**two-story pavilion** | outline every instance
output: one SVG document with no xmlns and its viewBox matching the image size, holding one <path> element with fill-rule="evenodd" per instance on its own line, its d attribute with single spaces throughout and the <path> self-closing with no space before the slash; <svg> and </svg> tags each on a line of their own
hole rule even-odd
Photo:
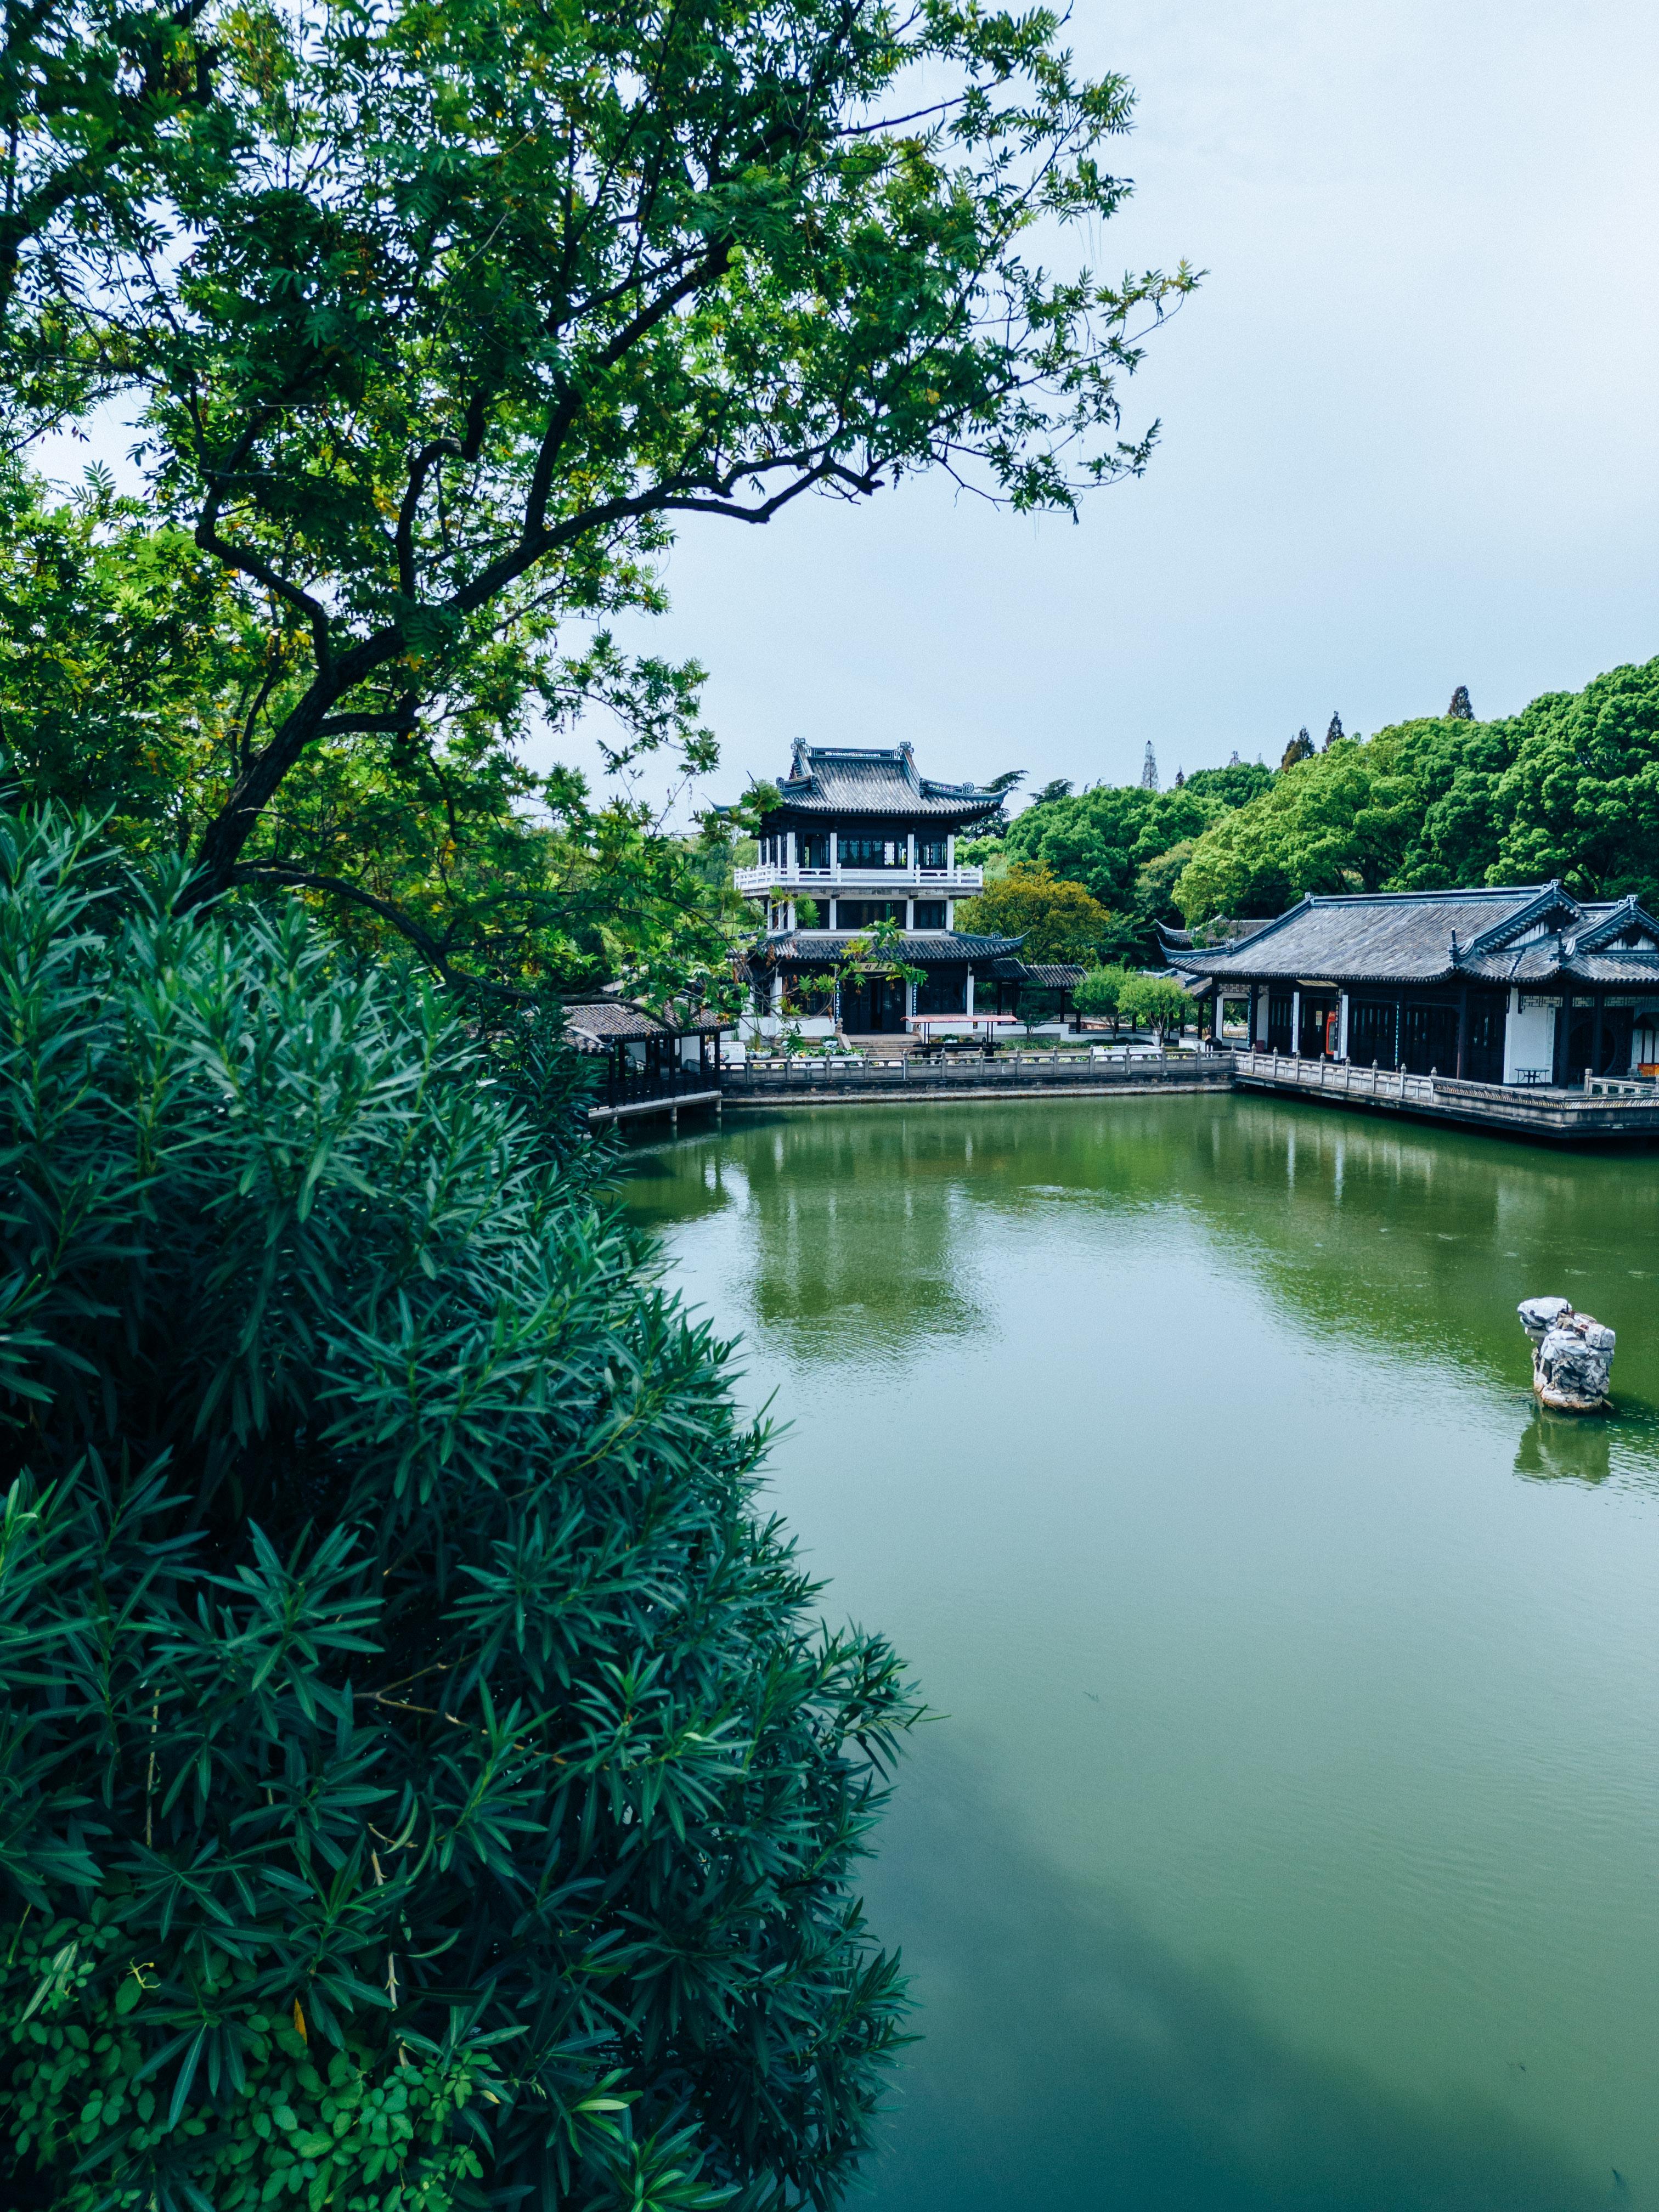
<svg viewBox="0 0 1659 2212">
<path fill-rule="evenodd" d="M 764 945 L 752 965 L 767 1013 L 813 1018 L 854 1032 L 895 1031 L 913 1014 L 973 1015 L 977 988 L 982 1005 L 994 1003 L 995 965 L 1017 952 L 1020 939 L 959 933 L 954 927 L 956 903 L 982 889 L 982 870 L 957 860 L 957 839 L 965 830 L 1000 823 L 1001 797 L 972 785 L 944 783 L 920 775 L 908 742 L 890 749 L 812 746 L 796 741 L 789 775 L 779 782 L 781 805 L 762 823 L 758 862 L 737 872 L 737 888 L 765 913 Z M 884 921 L 902 933 L 902 962 L 926 974 L 921 985 L 869 974 L 840 983 L 838 1005 L 830 1006 L 831 979 L 851 944 Z"/>
<path fill-rule="evenodd" d="M 1224 1004 L 1244 1012 L 1254 1048 L 1495 1084 L 1582 1085 L 1586 1074 L 1620 1075 L 1659 1065 L 1659 924 L 1634 900 L 1579 901 L 1554 881 L 1543 885 L 1312 897 L 1244 938 L 1212 949 L 1172 949 L 1168 957 L 1194 996 L 1212 1001 L 1212 1034 L 1220 1037 Z"/>
</svg>

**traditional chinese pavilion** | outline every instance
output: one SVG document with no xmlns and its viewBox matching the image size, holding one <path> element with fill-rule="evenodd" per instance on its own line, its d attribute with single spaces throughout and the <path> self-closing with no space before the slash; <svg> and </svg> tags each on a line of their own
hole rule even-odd
<svg viewBox="0 0 1659 2212">
<path fill-rule="evenodd" d="M 1498 1085 L 1582 1085 L 1586 1077 L 1651 1073 L 1659 1063 L 1659 923 L 1634 900 L 1580 901 L 1553 882 L 1536 886 L 1311 897 L 1246 937 L 1212 949 L 1171 949 L 1168 957 L 1194 996 L 1212 1000 L 1212 1033 L 1219 1036 L 1224 1005 L 1243 1013 L 1255 1048 Z"/>
<path fill-rule="evenodd" d="M 901 1030 L 910 1015 L 971 1016 L 995 1004 L 998 969 L 1018 952 L 1020 939 L 960 932 L 954 927 L 956 904 L 982 890 L 982 871 L 957 860 L 957 838 L 969 828 L 990 829 L 1001 823 L 1001 795 L 970 785 L 942 782 L 920 775 L 908 742 L 890 749 L 811 746 L 796 742 L 789 775 L 779 782 L 780 805 L 761 824 L 758 862 L 737 872 L 737 888 L 764 911 L 764 937 L 751 966 L 763 1019 L 799 1018 L 804 1025 L 864 1033 Z M 919 985 L 869 972 L 835 980 L 850 945 L 884 921 L 899 932 L 898 957 L 925 975 Z"/>
</svg>

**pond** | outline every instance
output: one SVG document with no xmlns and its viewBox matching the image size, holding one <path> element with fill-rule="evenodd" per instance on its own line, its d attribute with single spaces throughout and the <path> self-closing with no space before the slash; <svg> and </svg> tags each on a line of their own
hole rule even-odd
<svg viewBox="0 0 1659 2212">
<path fill-rule="evenodd" d="M 744 1343 L 742 1395 L 789 1425 L 775 1447 L 774 1497 L 826 1585 L 823 1609 L 890 1633 L 939 1718 L 916 1735 L 865 1887 L 876 1929 L 904 1953 L 922 2036 L 896 2076 L 879 2154 L 852 2199 L 883 2212 L 1549 2212 L 1659 2200 L 1659 1156 L 1575 1157 L 1263 1099 L 1190 1097 L 839 1109 L 752 1120 L 634 1156 L 627 1202 L 664 1237 L 678 1286 Z M 1619 1330 L 1613 1419 L 1578 1424 L 1536 1413 L 1516 1301 L 1559 1291 Z"/>
</svg>

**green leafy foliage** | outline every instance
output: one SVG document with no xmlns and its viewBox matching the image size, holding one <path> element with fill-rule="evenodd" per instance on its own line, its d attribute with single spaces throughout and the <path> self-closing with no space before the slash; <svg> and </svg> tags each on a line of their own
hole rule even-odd
<svg viewBox="0 0 1659 2212">
<path fill-rule="evenodd" d="M 1238 801 L 1231 793 L 1243 785 L 1206 783 L 1200 774 L 1179 788 L 1159 793 L 1139 787 L 1100 787 L 1030 807 L 1013 821 L 1004 841 L 1010 862 L 1043 866 L 1054 875 L 1081 884 L 1111 917 L 1110 930 L 1096 939 L 1089 952 L 1152 957 L 1157 950 L 1156 922 L 1173 916 L 1173 884 L 1156 865 L 1172 848 L 1196 839 Z M 1209 771 L 1212 778 L 1266 777 L 1266 771 Z"/>
<path fill-rule="evenodd" d="M 1498 836 L 1498 853 L 1491 866 L 1493 878 L 1525 880 L 1559 876 L 1574 892 L 1614 896 L 1634 892 L 1650 906 L 1659 902 L 1659 659 L 1640 666 L 1622 666 L 1595 678 L 1578 694 L 1548 694 L 1535 700 L 1510 725 L 1497 726 L 1513 745 L 1513 761 L 1490 788 L 1474 770 L 1448 811 L 1447 837 Z M 1492 726 L 1465 722 L 1472 732 Z"/>
<path fill-rule="evenodd" d="M 1131 118 L 1127 85 L 1074 76 L 1057 16 L 936 5 L 908 15 L 799 0 L 761 14 L 718 0 L 665 12 L 624 0 L 582 9 L 407 0 L 274 9 L 195 0 L 167 17 L 85 18 L 45 0 L 26 26 L 46 59 L 9 76 L 12 182 L 28 198 L 13 307 L 58 319 L 64 356 L 88 348 L 141 409 L 143 462 L 159 507 L 235 584 L 269 674 L 240 731 L 238 759 L 193 839 L 197 897 L 246 879 L 292 884 L 393 925 L 403 907 L 365 877 L 384 821 L 417 854 L 416 880 L 482 918 L 496 857 L 486 839 L 445 874 L 454 786 L 501 779 L 495 748 L 532 720 L 598 729 L 615 764 L 666 747 L 698 774 L 715 758 L 697 703 L 702 672 L 623 650 L 615 618 L 661 608 L 660 557 L 686 514 L 762 524 L 809 492 L 858 501 L 910 471 L 941 465 L 1021 510 L 1072 507 L 1083 489 L 1145 466 L 1153 434 L 1123 435 L 1118 392 L 1149 328 L 1192 288 L 1193 276 L 1051 274 L 1024 257 L 1034 226 L 1097 225 L 1129 190 L 1101 158 Z M 82 158 L 103 80 L 143 37 L 166 48 L 157 96 Z M 424 843 L 397 823 L 386 782 L 431 819 Z M 442 934 L 416 897 L 411 934 L 428 955 Z"/>
<path fill-rule="evenodd" d="M 1042 863 L 1015 862 L 974 898 L 957 903 L 956 927 L 972 933 L 1023 937 L 1022 957 L 1040 963 L 1085 963 L 1097 957 L 1115 918 L 1078 883 L 1067 881 Z"/>
<path fill-rule="evenodd" d="M 1132 971 L 1120 963 L 1091 968 L 1075 990 L 1073 1003 L 1079 1013 L 1094 1017 L 1111 1018 L 1115 1028 L 1121 1018 L 1120 1002 L 1124 984 L 1130 980 Z"/>
<path fill-rule="evenodd" d="M 14 778 L 33 796 L 112 812 L 114 831 L 133 851 L 181 849 L 199 829 L 204 780 L 234 752 L 237 728 L 259 690 L 258 639 L 223 570 L 203 556 L 185 532 L 158 526 L 144 501 L 117 497 L 106 474 L 93 471 L 78 497 L 59 501 L 22 467 L 0 465 L 0 741 Z"/>
<path fill-rule="evenodd" d="M 1364 744 L 1343 738 L 1279 775 L 1243 809 L 1219 821 L 1200 839 L 1175 894 L 1188 918 L 1277 913 L 1304 894 L 1559 880 L 1581 896 L 1659 896 L 1659 659 L 1597 676 L 1579 693 L 1541 696 L 1516 716 L 1492 723 L 1474 720 L 1462 686 L 1446 716 L 1395 724 Z"/>
<path fill-rule="evenodd" d="M 439 973 L 502 991 L 538 994 L 627 978 L 651 997 L 728 998 L 732 953 L 749 917 L 731 888 L 731 825 L 714 817 L 695 839 L 663 836 L 648 809 L 621 799 L 595 804 L 582 778 L 562 769 L 540 775 L 524 766 L 525 703 L 508 684 L 491 711 L 423 733 L 360 733 L 319 739 L 249 841 L 250 882 L 286 890 L 326 914 L 334 928 L 368 949 L 412 942 Z M 106 811 L 112 834 L 131 853 L 190 851 L 225 802 L 246 761 L 249 720 L 290 679 L 226 571 L 138 500 L 118 498 L 95 472 L 76 499 L 58 501 L 21 469 L 0 470 L 0 740 L 25 794 Z M 665 696 L 690 677 L 663 671 Z"/>
<path fill-rule="evenodd" d="M 1118 988 L 1116 1009 L 1120 1019 L 1131 1027 L 1153 1030 L 1162 1040 L 1172 1034 L 1178 1036 L 1182 1027 L 1194 1017 L 1194 1003 L 1171 977 L 1130 973 Z"/>
<path fill-rule="evenodd" d="M 676 2208 L 828 2205 L 864 2141 L 881 2063 L 901 2033 L 896 1967 L 868 1942 L 850 1883 L 910 1704 L 881 1640 L 814 1629 L 811 1587 L 753 1502 L 765 1437 L 734 1419 L 723 1348 L 638 1272 L 638 1248 L 597 1201 L 592 1149 L 577 1137 L 571 1063 L 525 1021 L 489 1046 L 457 1025 L 441 997 L 319 939 L 297 908 L 228 927 L 175 915 L 173 879 L 137 878 L 83 826 L 52 815 L 0 817 L 0 1123 L 8 1171 L 0 1221 L 0 1396 L 8 1489 L 0 1538 L 0 2113 L 8 2203 L 70 2212 L 226 2212 L 242 2206 Z"/>
</svg>

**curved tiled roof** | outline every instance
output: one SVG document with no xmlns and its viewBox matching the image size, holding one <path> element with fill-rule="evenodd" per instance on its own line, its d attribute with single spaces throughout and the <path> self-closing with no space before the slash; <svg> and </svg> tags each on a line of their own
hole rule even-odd
<svg viewBox="0 0 1659 2212">
<path fill-rule="evenodd" d="M 603 1044 L 706 1033 L 710 1034 L 736 1027 L 735 1019 L 703 1010 L 678 1027 L 665 1023 L 643 1009 L 619 999 L 566 1005 L 563 1014 L 565 1035 L 580 1046 Z"/>
<path fill-rule="evenodd" d="M 1087 971 L 1082 965 L 1069 963 L 1032 963 L 1013 957 L 999 960 L 994 963 L 993 973 L 998 980 L 1034 983 L 1040 988 L 1066 990 L 1074 989 L 1081 981 Z"/>
<path fill-rule="evenodd" d="M 924 967 L 995 959 L 1015 951 L 1024 939 L 1018 937 L 996 937 L 941 932 L 907 934 L 894 946 L 894 957 L 902 963 Z M 842 958 L 849 946 L 862 938 L 863 933 L 796 933 L 768 939 L 768 949 L 777 960 L 827 965 Z"/>
<path fill-rule="evenodd" d="M 797 744 L 789 775 L 779 782 L 784 813 L 850 817 L 863 815 L 925 818 L 957 823 L 977 820 L 1000 810 L 1002 797 L 969 784 L 951 784 L 919 775 L 908 743 L 892 748 L 817 747 Z"/>
<path fill-rule="evenodd" d="M 1582 902 L 1554 883 L 1541 885 L 1310 897 L 1247 939 L 1211 950 L 1171 951 L 1171 965 L 1200 978 L 1275 981 L 1304 977 L 1336 983 L 1427 984 L 1451 981 L 1537 984 L 1555 977 L 1640 988 L 1659 981 L 1659 951 L 1617 947 L 1607 941 L 1635 928 L 1659 939 L 1659 926 L 1634 900 Z"/>
</svg>

